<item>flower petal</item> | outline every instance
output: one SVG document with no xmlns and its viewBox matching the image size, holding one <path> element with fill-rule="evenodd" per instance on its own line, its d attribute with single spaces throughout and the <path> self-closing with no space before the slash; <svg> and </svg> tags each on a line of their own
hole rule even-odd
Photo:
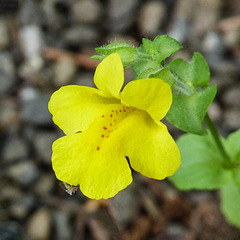
<svg viewBox="0 0 240 240">
<path fill-rule="evenodd" d="M 92 159 L 89 159 L 89 165 L 82 177 L 81 181 L 80 188 L 83 193 L 90 198 L 96 199 L 100 199 L 102 198 L 106 199 L 114 196 L 121 190 L 125 188 L 132 182 L 131 171 L 128 164 L 126 159 L 122 152 L 119 152 L 116 148 L 106 145 L 106 148 L 102 145 L 98 152 L 93 152 Z"/>
<path fill-rule="evenodd" d="M 166 83 L 162 80 L 158 78 L 153 78 L 151 79 L 142 79 L 129 82 L 125 87 L 122 92 L 121 99 L 122 103 L 126 104 L 126 105 L 135 107 L 139 109 L 147 111 L 151 116 L 155 120 L 161 120 L 166 114 L 169 110 L 172 103 L 172 93 L 170 85 Z"/>
<path fill-rule="evenodd" d="M 124 72 L 122 62 L 120 57 L 118 53 L 114 53 L 105 58 L 98 66 L 96 69 L 94 77 L 94 82 L 98 89 L 102 91 L 103 95 L 108 96 L 113 96 L 117 98 L 119 98 L 119 94 L 124 82 Z"/>
<path fill-rule="evenodd" d="M 53 151 L 52 156 L 52 163 L 53 169 L 55 172 L 55 174 L 58 179 L 71 185 L 78 185 L 80 181 L 80 178 L 82 170 L 81 167 L 83 159 L 81 157 L 81 150 L 84 149 L 82 145 L 80 146 L 82 135 L 81 133 L 77 133 L 79 134 L 75 134 L 67 136 L 62 137 L 58 139 L 53 143 L 52 150 Z"/>
<path fill-rule="evenodd" d="M 61 88 L 52 95 L 48 105 L 49 109 L 53 116 L 53 121 L 63 130 L 66 135 L 75 133 L 79 131 L 83 131 L 87 129 L 89 125 L 93 122 L 95 118 L 102 114 L 105 110 L 109 109 L 119 102 L 119 100 L 112 98 L 107 98 L 100 95 L 100 91 L 98 89 L 87 87 L 73 85 L 69 85 Z"/>
<path fill-rule="evenodd" d="M 92 135 L 95 135 L 93 130 L 99 122 L 99 118 L 86 133 L 79 133 L 63 137 L 55 141 L 53 145 L 52 164 L 57 178 L 71 185 L 79 185 L 81 190 L 87 197 L 95 199 L 105 198 L 106 199 L 112 197 L 131 183 L 132 180 L 131 173 L 128 163 L 121 149 L 121 146 L 116 141 L 112 141 L 111 138 L 106 138 L 99 143 L 99 139 L 95 140 Z"/>
<path fill-rule="evenodd" d="M 125 139 L 125 147 L 126 154 L 129 158 L 132 168 L 139 172 L 145 176 L 152 178 L 158 179 L 160 180 L 172 175 L 180 166 L 180 153 L 178 148 L 176 144 L 167 130 L 166 126 L 160 122 L 159 124 L 152 120 L 152 119 L 146 112 L 138 110 L 134 110 L 128 117 L 124 124 L 121 128 L 121 134 L 119 128 L 119 138 Z"/>
</svg>

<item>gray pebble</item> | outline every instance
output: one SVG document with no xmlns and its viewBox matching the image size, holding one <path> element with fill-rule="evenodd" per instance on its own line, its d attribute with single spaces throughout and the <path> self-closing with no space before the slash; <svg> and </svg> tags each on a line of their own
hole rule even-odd
<svg viewBox="0 0 240 240">
<path fill-rule="evenodd" d="M 9 208 L 11 215 L 19 219 L 22 219 L 26 217 L 34 205 L 35 200 L 33 196 L 24 194 L 24 195 L 19 198 L 15 199 L 17 198 L 14 199 Z"/>
<path fill-rule="evenodd" d="M 110 29 L 114 32 L 121 32 L 125 30 L 132 24 L 134 20 L 135 10 L 138 3 L 138 0 L 110 0 L 109 2 L 108 9 L 107 13 L 109 14 L 109 19 Z"/>
<path fill-rule="evenodd" d="M 21 45 L 23 53 L 28 61 L 30 62 L 34 61 L 39 61 L 38 58 L 40 58 L 40 54 L 41 54 L 44 43 L 43 34 L 39 26 L 31 24 L 23 27 L 20 30 Z M 36 64 L 31 63 L 31 65 L 35 66 Z M 37 60 L 34 59 L 36 58 Z"/>
<path fill-rule="evenodd" d="M 10 41 L 9 36 L 7 25 L 7 24 L 4 18 L 0 18 L 0 49 L 4 49 L 5 48 L 9 45 Z"/>
<path fill-rule="evenodd" d="M 69 58 L 62 58 L 62 59 L 56 62 L 53 68 L 54 75 L 53 80 L 56 86 L 59 87 L 69 84 L 74 78 L 75 74 L 77 70 L 77 67 L 73 61 Z"/>
<path fill-rule="evenodd" d="M 235 86 L 228 88 L 224 93 L 222 97 L 222 99 L 225 104 L 225 105 L 229 106 L 236 107 L 240 108 L 240 85 L 235 84 Z"/>
<path fill-rule="evenodd" d="M 226 129 L 231 130 L 236 130 L 240 128 L 240 108 L 235 108 L 231 107 L 233 108 L 228 108 L 224 110 L 224 119 L 223 124 Z"/>
<path fill-rule="evenodd" d="M 70 221 L 69 223 L 70 218 L 69 214 L 63 211 L 57 211 L 53 212 L 53 217 L 56 228 L 56 239 L 60 240 L 64 240 L 71 239 L 71 236 L 72 230 L 70 226 Z"/>
<path fill-rule="evenodd" d="M 73 25 L 73 26 L 67 29 L 63 32 L 63 39 L 65 40 L 67 44 L 74 44 L 78 46 L 80 45 L 78 44 L 89 44 L 94 43 L 98 40 L 99 36 L 99 33 L 97 29 L 92 26 L 86 25 Z"/>
<path fill-rule="evenodd" d="M 50 97 L 48 96 L 42 95 L 38 95 L 40 96 L 35 96 L 28 100 L 22 101 L 21 116 L 22 120 L 29 123 L 42 126 L 45 125 L 52 123 L 52 117 L 48 110 L 48 104 Z"/>
<path fill-rule="evenodd" d="M 36 180 L 36 182 L 34 186 L 34 192 L 40 196 L 43 196 L 50 195 L 54 187 L 55 183 L 56 180 L 55 175 L 53 171 L 50 172 L 52 173 L 42 173 L 40 177 Z"/>
<path fill-rule="evenodd" d="M 39 175 L 39 171 L 35 164 L 30 160 L 27 160 L 23 161 L 16 163 L 8 168 L 6 174 L 7 176 L 11 178 L 18 183 L 19 183 L 24 186 L 28 186 L 29 185 L 34 181 L 36 180 Z"/>
<path fill-rule="evenodd" d="M 58 138 L 58 134 L 52 132 L 46 131 L 40 131 L 36 133 L 35 132 L 33 139 L 34 139 L 33 141 L 36 151 L 38 158 L 42 159 L 41 160 L 49 165 L 51 164 L 52 146 L 53 142 Z"/>
<path fill-rule="evenodd" d="M 5 161 L 12 161 L 25 158 L 28 157 L 29 152 L 29 148 L 25 140 L 17 136 L 10 136 L 10 137 L 6 139 L 3 149 L 2 154 L 2 159 Z"/>
<path fill-rule="evenodd" d="M 1 52 L 0 55 L 0 95 L 3 94 L 5 94 L 13 88 L 16 82 L 15 73 L 15 69 L 12 57 L 9 53 L 5 52 Z"/>
<path fill-rule="evenodd" d="M 153 37 L 157 35 L 158 32 L 159 34 L 159 29 L 165 17 L 166 13 L 166 8 L 164 4 L 162 2 L 158 1 L 147 1 L 146 3 L 142 5 L 142 8 L 140 12 L 139 21 L 139 27 L 141 34 L 142 34 L 147 37 Z"/>
<path fill-rule="evenodd" d="M 95 73 L 89 72 L 82 72 L 82 73 L 78 75 L 76 80 L 76 84 L 81 86 L 96 87 L 93 80 L 94 74 Z"/>
<path fill-rule="evenodd" d="M 23 238 L 23 230 L 20 224 L 16 222 L 5 222 L 0 224 L 0 239 L 3 240 L 22 240 Z"/>
<path fill-rule="evenodd" d="M 28 220 L 26 228 L 26 234 L 30 239 L 34 239 L 41 240 L 50 239 L 50 237 L 52 226 L 52 219 L 49 210 L 45 208 L 40 208 L 42 209 L 39 209 L 35 212 L 33 214 Z"/>
<path fill-rule="evenodd" d="M 93 23 L 97 21 L 101 15 L 102 15 L 103 11 L 102 7 L 98 1 L 94 0 L 78 0 L 71 5 L 72 7 L 73 20 L 74 22 L 83 23 Z"/>
</svg>

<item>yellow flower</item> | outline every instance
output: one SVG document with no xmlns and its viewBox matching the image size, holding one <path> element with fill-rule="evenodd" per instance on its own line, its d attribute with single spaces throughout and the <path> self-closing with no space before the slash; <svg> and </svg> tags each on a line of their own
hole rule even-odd
<svg viewBox="0 0 240 240">
<path fill-rule="evenodd" d="M 124 80 L 124 72 L 119 54 L 111 54 L 98 65 L 94 77 L 94 82 L 98 89 L 73 85 L 62 87 L 52 95 L 49 104 L 49 110 L 53 116 L 53 121 L 63 130 L 66 136 L 54 141 L 52 159 L 53 168 L 58 179 L 71 185 L 79 185 L 81 191 L 90 198 L 96 199 L 112 197 L 129 185 L 132 181 L 131 171 L 126 157 L 128 157 L 130 164 L 133 169 L 150 178 L 162 179 L 173 174 L 178 168 L 180 164 L 180 154 L 176 144 L 170 135 L 165 125 L 159 121 L 167 114 L 172 102 L 172 94 L 170 85 L 158 78 L 135 80 L 127 84 L 120 93 Z"/>
</svg>

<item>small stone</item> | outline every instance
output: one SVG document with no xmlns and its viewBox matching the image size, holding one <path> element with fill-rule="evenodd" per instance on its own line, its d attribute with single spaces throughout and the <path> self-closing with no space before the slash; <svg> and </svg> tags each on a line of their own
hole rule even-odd
<svg viewBox="0 0 240 240">
<path fill-rule="evenodd" d="M 21 28 L 20 32 L 21 42 L 23 53 L 27 59 L 27 60 L 31 61 L 33 59 L 37 57 L 41 54 L 42 49 L 44 45 L 43 34 L 39 26 L 37 25 L 28 25 Z"/>
<path fill-rule="evenodd" d="M 215 100 L 210 106 L 208 109 L 209 116 L 210 116 L 213 122 L 217 122 L 216 121 L 220 122 L 221 120 L 222 115 L 222 111 L 219 105 Z"/>
<path fill-rule="evenodd" d="M 0 128 L 5 129 L 14 125 L 14 123 L 18 122 L 18 113 L 16 100 L 15 102 L 14 99 L 2 99 L 0 103 Z"/>
<path fill-rule="evenodd" d="M 51 193 L 53 189 L 55 184 L 55 180 L 56 180 L 53 172 L 49 174 L 42 174 L 37 180 L 35 184 L 34 191 L 36 193 L 41 196 L 45 196 L 50 194 Z"/>
<path fill-rule="evenodd" d="M 240 128 L 240 120 L 239 122 L 240 116 L 240 109 L 238 108 L 227 108 L 224 112 L 224 121 L 223 123 L 226 128 L 228 128 L 228 130 L 236 130 Z"/>
<path fill-rule="evenodd" d="M 110 203 L 111 207 L 114 209 L 113 213 L 115 218 L 116 218 L 118 226 L 120 230 L 124 228 L 128 222 L 130 222 L 134 217 L 134 210 L 135 212 L 134 204 L 135 204 L 133 200 L 134 199 L 133 194 L 131 190 L 131 186 L 130 186 L 125 190 L 120 192 L 113 198 L 112 199 Z"/>
<path fill-rule="evenodd" d="M 74 78 L 77 68 L 73 61 L 69 58 L 64 58 L 55 63 L 53 70 L 54 72 L 54 79 L 53 77 L 54 82 L 57 87 L 61 87 L 61 86 L 69 84 Z"/>
<path fill-rule="evenodd" d="M 12 57 L 9 53 L 5 52 L 1 52 L 0 55 L 0 95 L 8 93 L 15 85 L 16 81 L 15 74 L 15 70 L 13 61 Z"/>
<path fill-rule="evenodd" d="M 21 2 L 18 16 L 19 22 L 23 25 L 36 24 L 40 24 L 43 19 L 42 17 L 42 13 L 41 8 L 38 1 L 26 0 Z"/>
<path fill-rule="evenodd" d="M 39 175 L 39 171 L 35 164 L 29 160 L 24 160 L 26 161 L 23 161 L 16 163 L 8 168 L 7 171 L 7 176 L 11 178 L 18 183 L 19 183 L 24 186 L 29 186 L 32 182 L 36 180 Z"/>
<path fill-rule="evenodd" d="M 30 211 L 31 209 L 34 205 L 34 200 L 33 196 L 27 195 L 23 195 L 22 197 L 17 199 L 15 198 L 11 204 L 9 209 L 11 213 L 11 215 L 19 219 L 22 219 L 26 217 Z"/>
<path fill-rule="evenodd" d="M 212 31 L 215 29 L 220 16 L 221 10 L 222 1 L 220 0 L 214 0 L 210 1 L 206 0 L 196 0 L 194 3 L 194 11 L 192 11 L 193 21 L 193 34 L 196 36 L 201 36 L 208 32 Z"/>
<path fill-rule="evenodd" d="M 3 240 L 22 240 L 23 238 L 23 230 L 19 223 L 13 222 L 5 222 L 0 224 L 0 239 Z"/>
<path fill-rule="evenodd" d="M 54 221 L 56 228 L 56 239 L 61 240 L 71 239 L 71 228 L 69 223 L 70 217 L 68 213 L 61 211 L 55 211 L 53 214 Z"/>
<path fill-rule="evenodd" d="M 134 17 L 136 8 L 139 1 L 137 0 L 110 0 L 109 2 L 108 9 L 110 29 L 114 32 L 121 32 L 125 30 L 132 24 L 135 19 Z"/>
<path fill-rule="evenodd" d="M 7 139 L 6 140 L 3 148 L 2 157 L 4 161 L 12 161 L 22 159 L 28 157 L 29 151 L 28 145 L 27 144 L 24 139 L 21 138 L 17 136 L 11 136 Z"/>
<path fill-rule="evenodd" d="M 9 35 L 7 27 L 6 22 L 4 19 L 0 18 L 0 49 L 2 49 L 6 48 L 9 44 L 10 38 L 9 40 Z"/>
<path fill-rule="evenodd" d="M 52 226 L 52 221 L 51 216 L 48 209 L 44 208 L 40 208 L 42 209 L 39 209 L 35 212 L 33 214 L 29 219 L 27 224 L 26 231 L 26 235 L 31 239 L 39 240 L 43 240 L 50 239 L 50 237 Z"/>
<path fill-rule="evenodd" d="M 154 36 L 159 32 L 159 28 L 161 25 L 165 17 L 166 12 L 166 8 L 164 4 L 162 2 L 158 1 L 147 1 L 142 7 L 139 18 L 139 28 L 141 33 L 145 36 L 153 37 Z"/>
<path fill-rule="evenodd" d="M 63 35 L 63 39 L 69 44 L 74 44 L 78 47 L 80 43 L 85 44 L 87 43 L 88 45 L 92 43 L 96 43 L 99 37 L 99 33 L 97 29 L 91 26 L 85 25 L 75 25 L 64 31 Z"/>
<path fill-rule="evenodd" d="M 23 97 L 21 111 L 21 117 L 23 121 L 33 124 L 41 126 L 48 125 L 52 123 L 52 117 L 48 110 L 48 104 L 50 97 L 51 96 L 41 95 L 42 94 L 36 95 L 30 95 L 32 94 L 36 94 L 33 92 L 35 91 L 31 92 L 26 91 L 26 93 L 22 93 Z M 23 98 L 28 98 L 29 96 L 29 99 L 25 99 Z"/>
<path fill-rule="evenodd" d="M 235 107 L 240 107 L 240 85 L 236 85 L 230 88 L 225 91 L 223 96 L 222 99 L 225 104 L 225 105 Z"/>
<path fill-rule="evenodd" d="M 57 133 L 46 131 L 43 131 L 35 133 L 33 138 L 34 140 L 34 144 L 38 157 L 43 161 L 49 165 L 50 164 L 51 164 L 52 146 L 53 142 L 59 137 Z"/>
<path fill-rule="evenodd" d="M 223 58 L 224 48 L 222 40 L 218 34 L 214 32 L 208 32 L 203 40 L 202 46 L 203 44 L 203 50 L 205 51 L 205 55 L 207 59 L 207 61 L 212 62 L 218 62 Z"/>
<path fill-rule="evenodd" d="M 79 0 L 75 2 L 72 4 L 72 8 L 73 20 L 80 23 L 93 23 L 97 21 L 103 12 L 103 10 L 99 2 L 95 0 Z"/>
<path fill-rule="evenodd" d="M 82 72 L 82 73 L 78 75 L 76 82 L 76 84 L 82 86 L 95 87 L 95 85 L 93 81 L 94 74 L 91 72 Z"/>
</svg>

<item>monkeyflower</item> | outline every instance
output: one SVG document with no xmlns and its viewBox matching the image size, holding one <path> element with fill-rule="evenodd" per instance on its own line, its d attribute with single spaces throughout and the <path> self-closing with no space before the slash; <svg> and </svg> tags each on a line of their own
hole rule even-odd
<svg viewBox="0 0 240 240">
<path fill-rule="evenodd" d="M 164 124 L 160 122 L 170 108 L 172 101 L 172 94 L 170 85 L 157 78 L 135 80 L 128 83 L 120 93 L 124 80 L 124 71 L 120 56 L 116 53 L 108 56 L 98 65 L 94 77 L 94 82 L 97 88 L 72 85 L 62 87 L 53 94 L 49 103 L 49 110 L 53 116 L 53 120 L 64 132 L 66 136 L 59 138 L 53 143 L 52 164 L 57 178 L 70 185 L 78 186 L 83 194 L 90 198 L 97 199 L 113 197 L 121 190 L 127 187 L 132 181 L 131 167 L 145 176 L 160 180 L 172 175 L 178 168 L 180 164 L 180 155 L 179 150 Z"/>
</svg>

